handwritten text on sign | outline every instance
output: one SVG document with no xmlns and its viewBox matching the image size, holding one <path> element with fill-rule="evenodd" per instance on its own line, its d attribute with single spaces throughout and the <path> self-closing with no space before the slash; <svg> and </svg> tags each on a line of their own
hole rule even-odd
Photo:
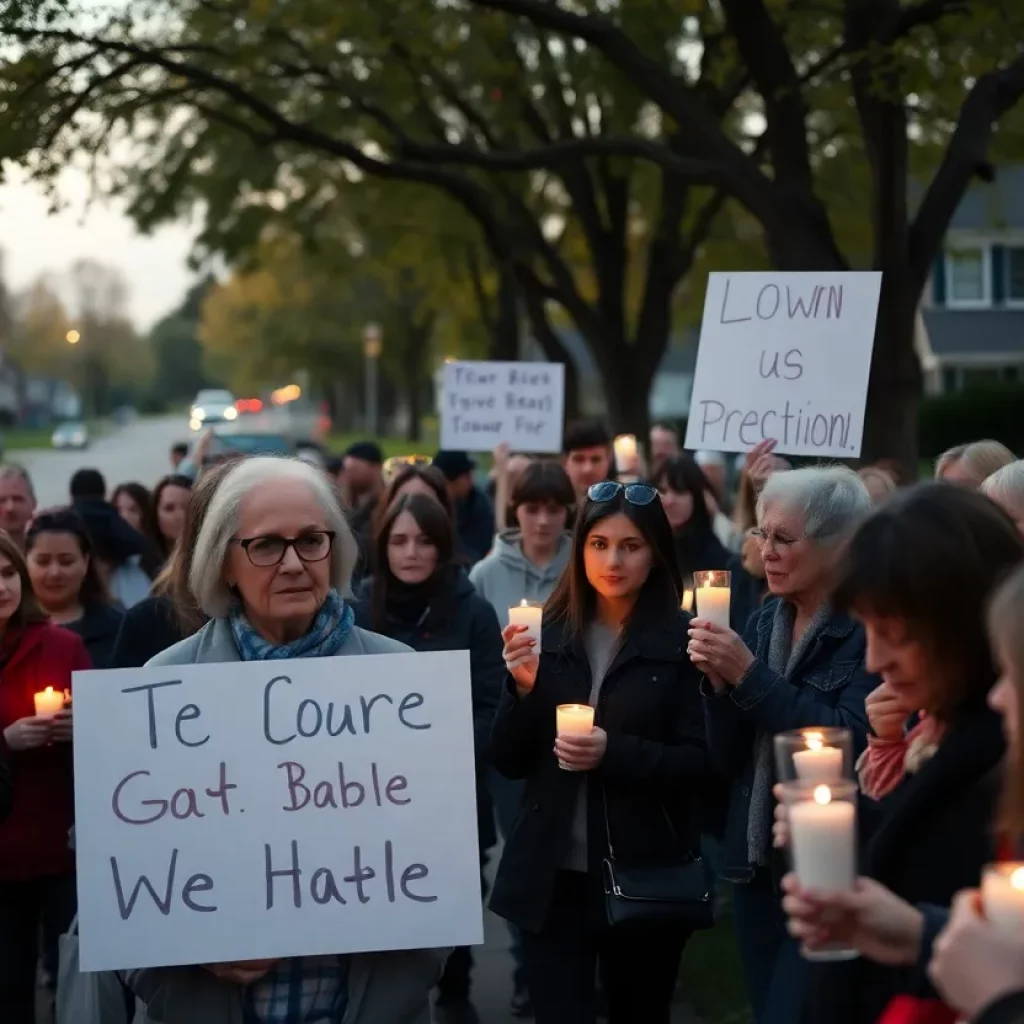
<svg viewBox="0 0 1024 1024">
<path fill-rule="evenodd" d="M 441 448 L 468 451 L 492 451 L 500 442 L 508 443 L 513 450 L 551 454 L 561 450 L 564 411 L 564 367 L 561 363 L 455 361 L 445 364 L 441 402 Z"/>
<path fill-rule="evenodd" d="M 881 277 L 880 273 L 716 273 L 709 276 L 686 440 L 687 448 L 745 452 L 765 438 L 777 439 L 779 453 L 855 458 L 860 452 Z"/>
<path fill-rule="evenodd" d="M 76 673 L 75 733 L 76 829 L 82 966 L 86 971 L 364 951 L 466 945 L 483 941 L 477 836 L 469 662 L 466 652 L 444 652 Z"/>
</svg>

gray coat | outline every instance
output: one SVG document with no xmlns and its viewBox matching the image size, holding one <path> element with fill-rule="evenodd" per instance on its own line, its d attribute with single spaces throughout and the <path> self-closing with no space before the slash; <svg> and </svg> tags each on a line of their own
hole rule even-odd
<svg viewBox="0 0 1024 1024">
<path fill-rule="evenodd" d="M 427 1024 L 431 1021 L 430 994 L 440 976 L 448 950 L 413 950 L 354 954 L 350 959 L 348 982 L 349 1001 L 342 1024 Z M 202 967 L 168 967 L 120 972 L 124 981 L 141 1003 L 134 1024 L 243 1024 L 242 988 L 220 980 Z M 182 641 L 150 660 L 149 665 L 178 665 L 233 662 L 240 660 L 228 622 L 214 619 L 193 636 Z M 355 626 L 337 656 L 410 652 L 405 645 Z M 77 1014 L 73 1024 L 111 1024 L 115 1022 L 82 1020 Z"/>
</svg>

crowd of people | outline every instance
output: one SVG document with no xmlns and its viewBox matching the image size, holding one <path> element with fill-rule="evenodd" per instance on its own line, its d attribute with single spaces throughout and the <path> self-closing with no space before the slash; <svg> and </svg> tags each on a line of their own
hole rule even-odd
<svg viewBox="0 0 1024 1024">
<path fill-rule="evenodd" d="M 715 452 L 685 453 L 671 424 L 653 427 L 645 452 L 619 453 L 600 423 L 569 425 L 561 459 L 497 450 L 486 486 L 465 452 L 386 460 L 374 441 L 359 442 L 337 459 L 248 458 L 207 460 L 172 452 L 172 472 L 152 490 L 132 481 L 110 488 L 95 469 L 75 473 L 65 507 L 37 510 L 30 475 L 12 464 L 0 468 L 0 1022 L 34 1024 L 41 976 L 64 1024 L 410 1024 L 474 1022 L 472 950 L 416 950 L 84 974 L 68 956 L 76 915 L 72 733 L 75 670 L 467 649 L 470 655 L 481 874 L 501 846 L 488 905 L 507 922 L 514 968 L 511 1014 L 546 1024 L 668 1024 L 685 946 L 729 902 L 756 1024 L 1020 1024 L 1024 1019 L 1024 934 L 987 919 L 978 886 L 987 863 L 1012 859 L 1024 830 L 1024 698 L 1024 463 L 995 441 L 970 443 L 939 458 L 933 483 L 901 487 L 890 467 L 791 466 L 767 441 L 735 462 Z M 859 879 L 840 892 L 804 888 L 790 868 L 791 823 L 773 756 L 774 738 L 793 729 L 846 729 L 857 757 Z M 730 572 L 728 623 L 689 606 L 696 572 Z M 555 710 L 568 703 L 593 707 L 592 728 L 558 733 Z M 32 702 L 42 680 L 66 697 L 63 711 L 39 718 Z M 508 618 L 522 600 L 544 605 L 539 638 Z M 839 963 L 814 958 L 838 943 L 860 957 Z"/>
</svg>

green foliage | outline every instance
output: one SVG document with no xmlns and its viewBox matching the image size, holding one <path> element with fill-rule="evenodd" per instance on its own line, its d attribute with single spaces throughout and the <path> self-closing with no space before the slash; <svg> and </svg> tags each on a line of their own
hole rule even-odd
<svg viewBox="0 0 1024 1024">
<path fill-rule="evenodd" d="M 201 388 L 215 385 L 203 368 L 203 351 L 197 336 L 203 300 L 215 285 L 215 281 L 208 277 L 190 288 L 180 307 L 157 323 L 151 330 L 148 338 L 155 366 L 154 377 L 157 392 L 151 397 L 158 401 L 149 404 L 165 407 L 176 402 L 190 401 Z"/>
<path fill-rule="evenodd" d="M 1007 384 L 999 386 L 978 387 L 947 395 L 928 397 L 922 401 L 920 409 L 920 432 L 921 456 L 932 460 L 951 447 L 973 440 L 987 438 L 1000 441 L 1015 452 L 1024 452 L 1024 421 L 1021 416 L 1021 410 L 1024 406 L 1024 384 Z"/>
</svg>

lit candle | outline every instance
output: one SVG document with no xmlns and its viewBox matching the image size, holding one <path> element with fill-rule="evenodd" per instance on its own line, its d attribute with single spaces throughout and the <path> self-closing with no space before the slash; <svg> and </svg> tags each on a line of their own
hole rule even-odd
<svg viewBox="0 0 1024 1024">
<path fill-rule="evenodd" d="M 682 610 L 688 612 L 692 612 L 694 604 L 694 592 L 692 588 L 686 588 L 684 591 L 681 606 Z"/>
<path fill-rule="evenodd" d="M 793 752 L 793 761 L 796 775 L 799 780 L 817 782 L 829 782 L 841 780 L 843 776 L 843 752 L 839 747 L 825 746 L 822 733 L 806 732 L 805 739 L 808 749 Z"/>
<path fill-rule="evenodd" d="M 541 640 L 543 612 L 543 605 L 535 602 L 530 602 L 524 599 L 518 606 L 509 607 L 508 618 L 509 624 L 527 626 L 527 632 L 519 635 L 534 639 L 538 645 Z"/>
<path fill-rule="evenodd" d="M 556 707 L 556 732 L 557 736 L 570 735 L 589 735 L 593 730 L 594 710 L 592 706 L 580 704 L 563 704 Z M 559 761 L 559 766 L 565 770 L 572 770 L 564 762 Z"/>
<path fill-rule="evenodd" d="M 708 621 L 728 631 L 730 626 L 731 576 L 728 571 L 702 571 L 694 573 L 696 614 L 700 618 Z"/>
<path fill-rule="evenodd" d="M 985 917 L 995 925 L 999 930 L 1009 934 L 1020 934 L 1024 926 L 1024 866 L 1019 862 L 1009 862 L 988 866 L 983 873 L 981 891 L 982 901 Z"/>
<path fill-rule="evenodd" d="M 617 469 L 624 472 L 636 470 L 637 456 L 638 450 L 636 436 L 627 434 L 617 436 L 614 440 L 613 445 Z"/>
<path fill-rule="evenodd" d="M 805 888 L 836 891 L 851 888 L 855 880 L 855 804 L 846 800 L 833 800 L 832 790 L 826 785 L 817 785 L 809 798 L 789 804 L 790 845 L 792 850 L 794 869 L 801 886 Z"/>
<path fill-rule="evenodd" d="M 65 693 L 61 690 L 56 690 L 51 686 L 42 691 L 34 694 L 35 713 L 38 718 L 52 718 L 63 709 L 65 701 Z"/>
</svg>

